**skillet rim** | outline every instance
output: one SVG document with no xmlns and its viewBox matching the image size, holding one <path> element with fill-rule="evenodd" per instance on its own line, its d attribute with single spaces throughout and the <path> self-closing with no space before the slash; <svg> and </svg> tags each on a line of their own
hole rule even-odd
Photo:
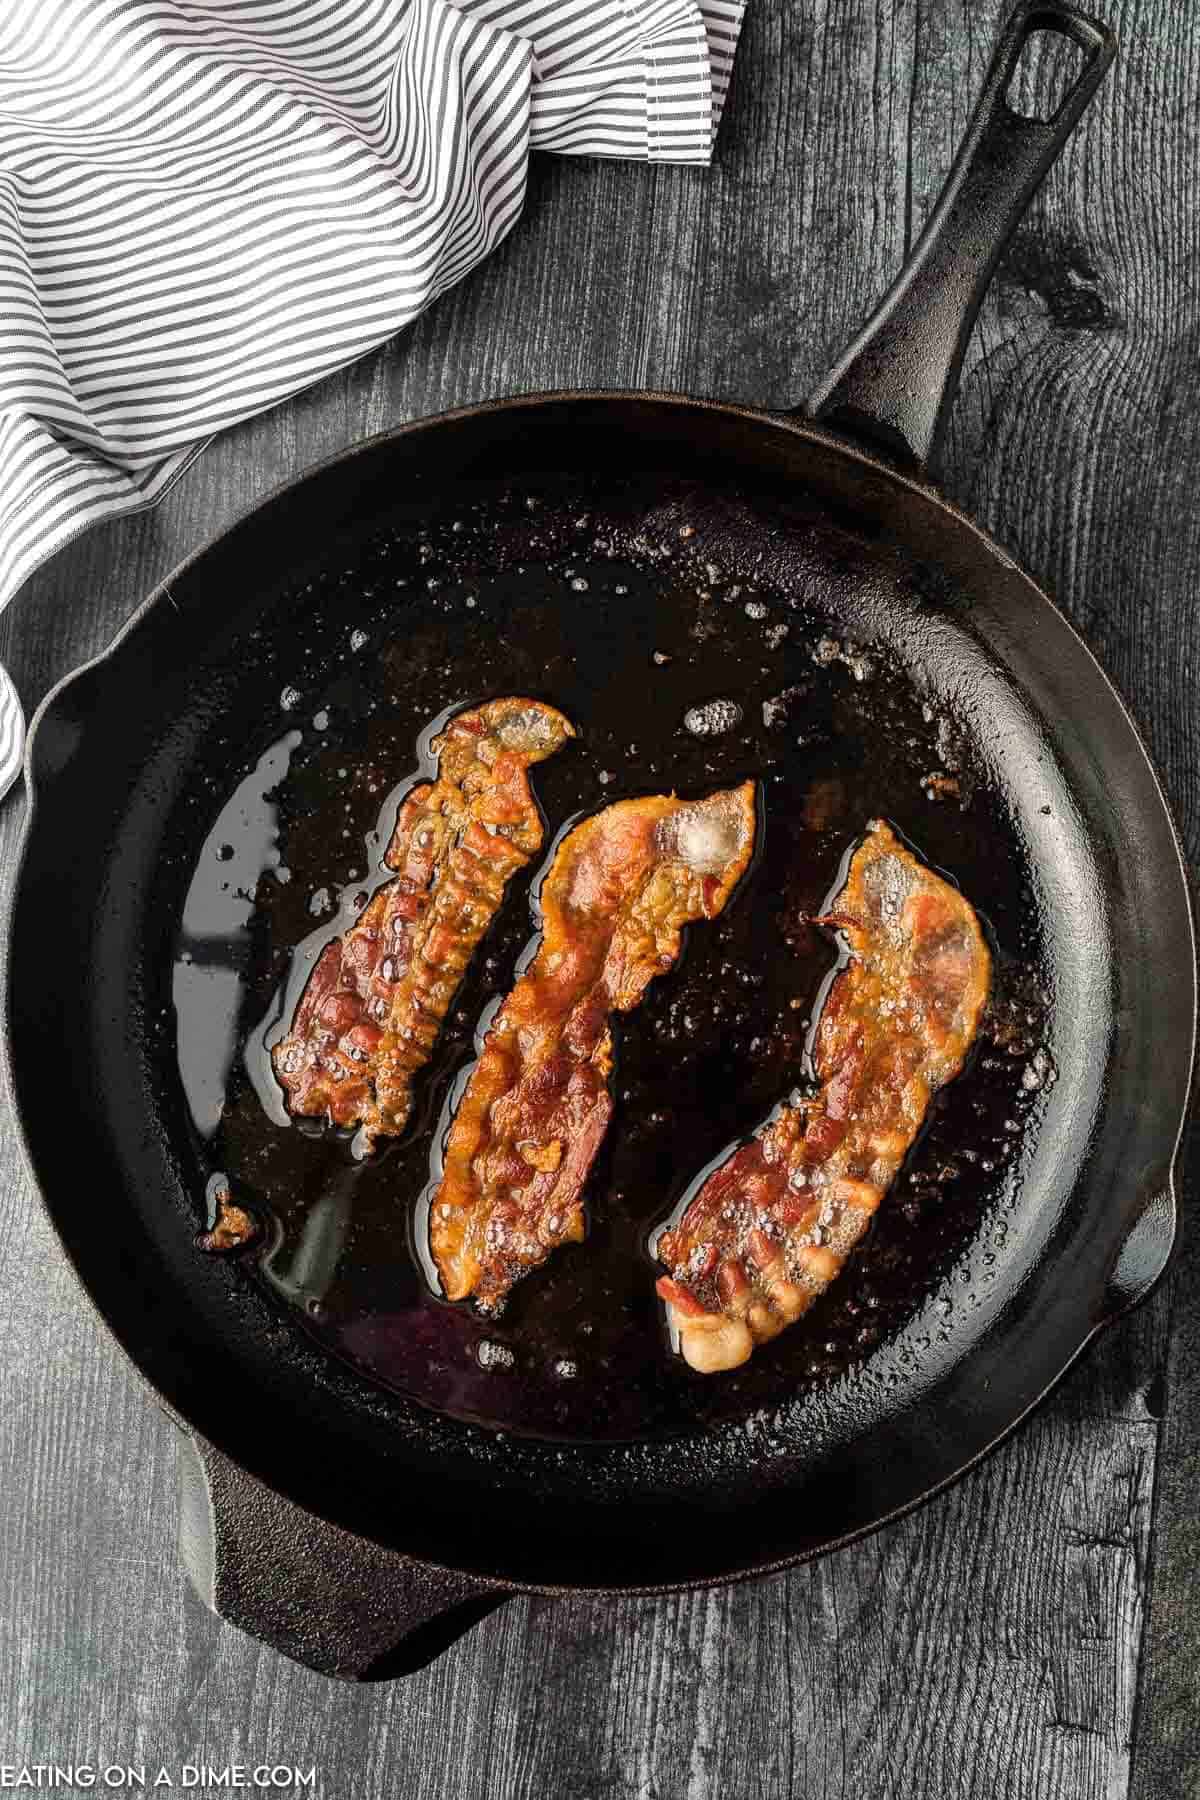
<svg viewBox="0 0 1200 1800">
<path fill-rule="evenodd" d="M 1181 1082 L 1176 1124 L 1164 1160 L 1171 1208 L 1170 1247 L 1151 1279 L 1102 1313 L 1060 1367 L 1022 1410 L 950 1474 L 871 1522 L 815 1544 L 729 1570 L 648 1583 L 543 1582 L 466 1571 L 484 1589 L 545 1594 L 648 1595 L 713 1587 L 779 1572 L 851 1544 L 908 1515 L 975 1468 L 1031 1417 L 1101 1333 L 1149 1295 L 1168 1268 L 1178 1243 L 1177 1169 L 1195 1081 L 1198 1019 L 1196 916 L 1182 843 L 1158 770 L 1128 705 L 1070 618 L 990 534 L 935 487 L 838 433 L 823 428 L 804 415 L 666 391 L 593 388 L 535 391 L 492 398 L 408 420 L 360 439 L 305 467 L 262 493 L 170 569 L 134 609 L 103 650 L 60 677 L 45 693 L 31 718 L 23 762 L 26 802 L 0 946 L 0 1072 L 6 1083 L 24 1163 L 58 1246 L 94 1315 L 100 1319 L 159 1406 L 182 1432 L 200 1436 L 200 1430 L 165 1398 L 93 1293 L 83 1267 L 65 1242 L 55 1210 L 42 1187 L 17 1092 L 14 1063 L 11 934 L 39 816 L 35 760 L 42 723 L 74 683 L 114 660 L 127 640 L 182 577 L 252 516 L 329 470 L 421 432 L 486 415 L 580 404 L 657 406 L 719 416 L 786 433 L 808 441 L 933 506 L 978 541 L 985 554 L 1015 574 L 1034 603 L 1048 607 L 1115 704 L 1129 746 L 1136 747 L 1175 854 L 1172 870 L 1179 873 L 1174 902 L 1182 901 L 1181 924 L 1187 932 L 1189 995 L 1185 1077 Z M 294 1506 L 302 1504 L 205 1436 L 203 1442 Z M 458 1574 L 460 1566 L 421 1555 L 420 1566 Z M 351 1531 L 329 1512 L 303 1507 Z"/>
</svg>

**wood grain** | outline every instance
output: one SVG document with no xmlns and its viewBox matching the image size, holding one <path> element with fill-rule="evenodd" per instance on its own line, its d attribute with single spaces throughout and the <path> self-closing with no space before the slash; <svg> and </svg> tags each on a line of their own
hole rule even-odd
<svg viewBox="0 0 1200 1800">
<path fill-rule="evenodd" d="M 297 1668 L 216 1623 L 184 1587 L 175 1558 L 174 1435 L 75 1290 L 28 1184 L 8 1109 L 0 1110 L 0 1468 L 0 1758 L 316 1762 L 323 1800 L 378 1796 L 698 1800 L 824 1796 L 1073 1800 L 1196 1793 L 1195 1454 L 1199 1416 L 1197 1256 L 1178 1264 L 1171 1347 L 1166 1292 L 1112 1331 L 1020 1436 L 918 1515 L 814 1567 L 733 1590 L 619 1604 L 514 1602 L 430 1668 L 402 1683 L 347 1690 Z M 676 387 L 781 405 L 797 402 L 892 273 L 936 192 L 980 81 L 1003 7 L 986 0 L 754 0 L 713 171 L 543 160 L 535 165 L 525 220 L 487 265 L 398 340 L 307 394 L 214 442 L 154 512 L 97 530 L 62 552 L 0 619 L 0 650 L 30 710 L 54 679 L 103 646 L 139 597 L 179 559 L 277 482 L 370 430 L 494 392 L 579 384 Z M 1090 638 L 1145 726 L 1193 860 L 1199 847 L 1200 515 L 1192 493 L 1200 431 L 1198 145 L 1200 45 L 1187 0 L 1096 0 L 1124 40 L 1123 60 L 1036 204 L 981 319 L 947 453 L 946 484 L 1055 594 Z M 0 867 L 10 883 L 21 802 L 0 808 Z M 1138 1702 L 1138 1653 L 1152 1619 Z"/>
</svg>

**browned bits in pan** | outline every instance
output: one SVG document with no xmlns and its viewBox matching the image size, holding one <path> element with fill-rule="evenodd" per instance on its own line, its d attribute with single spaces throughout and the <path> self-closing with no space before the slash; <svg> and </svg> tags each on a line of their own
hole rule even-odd
<svg viewBox="0 0 1200 1800">
<path fill-rule="evenodd" d="M 784 1106 L 770 1123 L 715 1170 L 686 1209 L 679 1225 L 660 1236 L 657 1253 L 672 1272 L 658 1282 L 689 1364 L 703 1374 L 737 1366 L 801 1315 L 834 1279 L 877 1208 L 925 1118 L 933 1093 L 958 1074 L 977 1032 L 990 983 L 990 957 L 973 910 L 960 893 L 910 855 L 885 823 L 875 822 L 853 858 L 833 912 L 820 923 L 835 924 L 849 941 L 853 959 L 835 979 L 821 1015 L 814 1058 L 822 1087 L 814 1100 Z"/>
<path fill-rule="evenodd" d="M 472 1296 L 485 1311 L 499 1308 L 513 1283 L 561 1243 L 583 1237 L 582 1190 L 612 1113 L 608 1079 L 612 1065 L 611 1014 L 635 1008 L 651 980 L 677 961 L 684 925 L 719 914 L 750 861 L 755 831 L 754 786 L 749 782 L 690 804 L 667 795 L 622 801 L 571 830 L 557 851 L 541 892 L 544 932 L 538 953 L 501 1008 L 487 1036 L 448 1136 L 443 1178 L 431 1202 L 430 1243 L 444 1290 L 451 1301 Z"/>
<path fill-rule="evenodd" d="M 228 1185 L 213 1187 L 210 1183 L 210 1196 L 215 1205 L 215 1219 L 211 1228 L 197 1237 L 197 1246 L 202 1250 L 215 1253 L 230 1252 L 244 1248 L 256 1240 L 260 1233 L 258 1222 L 248 1211 L 233 1202 Z"/>
<path fill-rule="evenodd" d="M 507 882 L 541 847 L 544 830 L 528 782 L 527 768 L 558 751 L 574 730 L 557 709 L 528 699 L 509 696 L 455 716 L 432 746 L 438 765 L 436 781 L 415 786 L 401 805 L 385 861 L 397 876 L 375 893 L 350 930 L 327 946 L 314 967 L 288 1033 L 272 1050 L 272 1063 L 293 1114 L 323 1117 L 340 1126 L 361 1125 L 368 1143 L 380 1135 L 399 1135 L 409 1118 L 412 1077 L 427 1062 L 463 971 L 502 901 Z"/>
</svg>

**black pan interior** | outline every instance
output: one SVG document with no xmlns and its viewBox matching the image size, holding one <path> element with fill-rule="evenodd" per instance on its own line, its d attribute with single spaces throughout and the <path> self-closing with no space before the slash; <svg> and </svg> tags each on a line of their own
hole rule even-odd
<svg viewBox="0 0 1200 1800">
<path fill-rule="evenodd" d="M 438 525 L 384 530 L 312 584 L 284 664 L 238 713 L 254 723 L 241 758 L 209 768 L 214 822 L 198 851 L 189 837 L 168 862 L 192 867 L 183 912 L 173 980 L 180 1064 L 197 1146 L 196 1196 L 222 1180 L 266 1222 L 266 1248 L 247 1260 L 322 1341 L 413 1399 L 496 1427 L 576 1440 L 643 1438 L 740 1418 L 847 1375 L 938 1289 L 936 1334 L 958 1300 L 950 1266 L 992 1216 L 977 1280 L 989 1286 L 1005 1234 L 1004 1188 L 1051 1069 L 1036 894 L 1018 831 L 975 746 L 887 647 L 860 644 L 846 596 L 904 578 L 858 536 L 795 504 L 769 565 L 762 544 L 777 522 L 747 497 L 663 473 L 480 486 Z M 418 1088 L 417 1118 L 405 1139 L 363 1164 L 349 1135 L 290 1128 L 266 1053 L 318 952 L 383 876 L 381 854 L 428 722 L 496 687 L 548 697 L 575 721 L 577 742 L 536 774 L 551 843 L 575 819 L 648 788 L 698 794 L 751 777 L 759 786 L 760 844 L 756 864 L 721 922 L 691 933 L 684 961 L 618 1029 L 617 1117 L 588 1189 L 589 1236 L 518 1288 L 500 1321 L 439 1302 L 423 1269 L 428 1187 L 450 1103 L 492 1001 L 508 989 L 534 930 L 538 866 L 514 884 Z M 1001 968 L 992 1033 L 967 1078 L 943 1095 L 930 1131 L 849 1279 L 779 1343 L 721 1381 L 696 1377 L 668 1346 L 647 1240 L 696 1174 L 806 1079 L 809 1022 L 838 952 L 829 935 L 811 926 L 851 845 L 880 813 L 977 898 L 992 931 Z"/>
<path fill-rule="evenodd" d="M 37 811 L 13 926 L 11 984 L 15 1080 L 35 1163 L 67 1248 L 121 1337 L 173 1407 L 255 1472 L 332 1517 L 442 1559 L 539 1581 L 669 1580 L 760 1564 L 866 1525 L 951 1474 L 1030 1405 L 1104 1316 L 1106 1279 L 1137 1207 L 1165 1179 L 1186 1081 L 1191 987 L 1164 965 L 1188 929 L 1171 830 L 1136 738 L 1091 659 L 1025 580 L 939 502 L 796 429 L 730 412 L 615 399 L 496 409 L 370 447 L 268 505 L 169 582 L 177 613 L 152 606 L 115 653 L 52 699 L 36 738 Z M 581 742 L 534 778 L 550 827 L 628 793 L 759 779 L 765 831 L 755 872 L 722 925 L 692 935 L 683 964 L 621 1030 L 615 1127 L 590 1189 L 590 1242 L 525 1284 L 500 1324 L 486 1327 L 428 1294 L 409 1240 L 441 1106 L 488 998 L 506 985 L 532 929 L 529 882 L 517 885 L 458 1001 L 409 1139 L 364 1170 L 340 1143 L 268 1121 L 250 1077 L 263 1074 L 259 1027 L 296 943 L 356 904 L 423 726 L 446 707 L 518 689 L 565 706 Z M 971 1070 L 944 1099 L 874 1234 L 827 1302 L 746 1372 L 715 1382 L 687 1375 L 663 1342 L 645 1236 L 696 1171 L 804 1075 L 803 1035 L 834 947 L 806 923 L 871 813 L 882 812 L 970 894 L 991 930 L 1001 972 L 991 1029 Z M 222 1170 L 268 1224 L 269 1256 L 218 1264 L 193 1249 L 208 1179 Z M 53 1067 L 84 1102 L 67 1169 L 48 1080 Z M 743 709 L 736 726 L 712 736 L 687 728 L 691 710 L 728 698 Z M 483 1487 L 498 1530 L 461 1535 Z M 927 774 L 952 776 L 959 793 L 931 800 Z M 530 1481 L 548 1506 L 525 1528 Z M 60 878 L 65 843 L 83 882 Z"/>
</svg>

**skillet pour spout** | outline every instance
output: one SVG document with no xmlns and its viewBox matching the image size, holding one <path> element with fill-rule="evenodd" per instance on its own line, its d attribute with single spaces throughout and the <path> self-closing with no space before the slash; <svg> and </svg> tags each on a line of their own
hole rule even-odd
<svg viewBox="0 0 1200 1800">
<path fill-rule="evenodd" d="M 1048 598 L 928 482 L 982 293 L 1010 234 L 1113 60 L 1113 36 L 1072 6 L 1023 3 L 1005 28 L 962 150 L 914 253 L 876 312 L 801 412 L 788 416 L 666 395 L 577 393 L 515 398 L 423 420 L 357 446 L 269 498 L 172 574 L 104 656 L 46 698 L 26 757 L 31 802 L 12 917 L 7 992 L 11 1080 L 29 1160 L 56 1232 L 87 1293 L 183 1433 L 183 1561 L 204 1600 L 224 1617 L 304 1664 L 341 1678 L 374 1679 L 418 1666 L 512 1592 L 641 1592 L 727 1581 L 784 1567 L 860 1536 L 940 1491 L 1015 1427 L 1109 1318 L 1144 1294 L 1162 1269 L 1175 1232 L 1171 1174 L 1190 1083 L 1195 1024 L 1194 949 L 1186 881 L 1171 818 L 1136 730 L 1103 672 Z M 960 1319 L 943 1352 L 902 1378 L 790 1392 L 753 1440 L 737 1421 L 620 1442 L 504 1432 L 374 1383 L 323 1349 L 252 1281 L 194 1249 L 196 1144 L 162 1019 L 181 891 L 164 888 L 205 832 L 197 778 L 228 766 L 294 667 L 298 588 L 358 537 L 434 519 L 483 490 L 629 477 L 653 497 L 669 469 L 734 490 L 786 524 L 793 502 L 862 550 L 862 606 L 889 651 L 941 694 L 968 697 L 992 774 L 1039 883 L 1060 1031 L 1057 1074 L 1021 1154 L 1021 1218 L 985 1303 Z M 1083 50 L 1083 67 L 1051 120 L 1020 118 L 1005 99 L 1024 44 L 1034 31 L 1061 32 Z M 61 881 L 64 841 L 89 880 Z M 79 1096 L 73 1132 L 62 1132 L 61 1093 Z M 78 1168 L 87 1161 L 95 1204 L 78 1205 Z"/>
</svg>

